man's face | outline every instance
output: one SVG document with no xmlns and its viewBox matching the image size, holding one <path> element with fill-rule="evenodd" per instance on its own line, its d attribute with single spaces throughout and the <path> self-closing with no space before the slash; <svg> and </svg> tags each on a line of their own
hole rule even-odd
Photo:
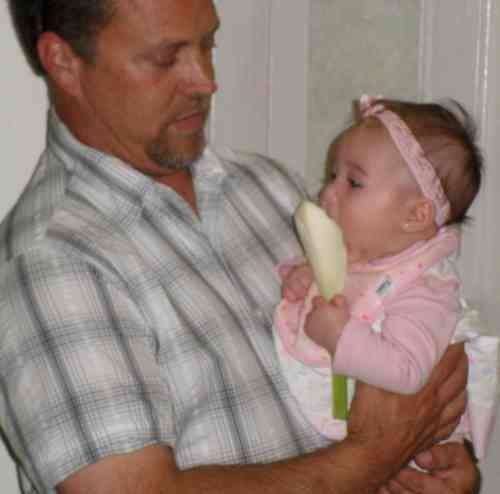
<svg viewBox="0 0 500 494">
<path fill-rule="evenodd" d="M 81 107 L 92 124 L 80 132 L 87 144 L 118 157 L 147 174 L 160 175 L 169 170 L 188 166 L 199 157 L 205 146 L 204 127 L 209 111 L 211 97 L 216 89 L 212 59 L 215 33 L 219 22 L 212 0 L 117 0 L 118 9 L 111 23 L 97 35 L 95 62 L 82 64 L 79 77 Z"/>
</svg>

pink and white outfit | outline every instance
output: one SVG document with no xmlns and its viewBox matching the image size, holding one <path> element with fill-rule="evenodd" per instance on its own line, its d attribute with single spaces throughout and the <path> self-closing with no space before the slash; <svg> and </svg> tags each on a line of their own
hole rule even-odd
<svg viewBox="0 0 500 494">
<path fill-rule="evenodd" d="M 485 336 L 475 312 L 463 306 L 460 295 L 460 284 L 455 263 L 459 240 L 458 229 L 444 226 L 450 215 L 450 205 L 439 178 L 413 133 L 397 114 L 386 109 L 378 98 L 363 95 L 359 103 L 363 118 L 377 118 L 385 127 L 423 193 L 434 205 L 439 233 L 430 240 L 418 242 L 398 255 L 367 263 L 350 265 L 343 293 L 349 304 L 352 316 L 338 339 L 333 362 L 328 352 L 317 345 L 303 333 L 304 321 L 311 308 L 311 300 L 319 293 L 314 284 L 304 301 L 293 303 L 283 300 L 278 306 L 275 316 L 275 340 L 278 355 L 290 388 L 304 413 L 317 430 L 333 439 L 340 439 L 346 435 L 346 422 L 332 418 L 332 374 L 349 376 L 349 401 L 352 397 L 355 379 L 398 393 L 414 393 L 422 387 L 449 344 L 454 341 L 465 341 L 465 348 L 469 359 L 468 408 L 455 435 L 472 439 L 477 458 L 484 456 L 493 425 L 498 401 L 498 338 Z M 283 277 L 292 264 L 278 266 L 278 273 Z"/>
<path fill-rule="evenodd" d="M 304 320 L 311 307 L 311 300 L 319 293 L 313 284 L 305 301 L 293 303 L 282 300 L 275 313 L 275 342 L 282 368 L 288 383 L 303 412 L 316 429 L 331 439 L 342 439 L 346 433 L 346 422 L 332 418 L 332 373 L 349 376 L 349 397 L 351 400 L 356 379 L 398 393 L 414 393 L 424 385 L 433 368 L 452 341 L 467 340 L 466 348 L 471 362 L 469 374 L 469 405 L 476 403 L 475 411 L 469 409 L 461 424 L 461 433 L 468 433 L 472 424 L 472 437 L 477 457 L 483 457 L 486 446 L 486 440 L 491 431 L 496 403 L 497 375 L 496 350 L 498 339 L 479 336 L 478 328 L 473 327 L 476 322 L 464 317 L 460 300 L 460 286 L 455 260 L 460 236 L 455 228 L 442 227 L 436 237 L 428 241 L 418 243 L 398 255 L 364 264 L 349 266 L 344 292 L 350 306 L 352 316 L 339 338 L 333 361 L 327 351 L 317 345 L 303 333 Z M 277 268 L 282 277 L 292 264 L 283 264 Z M 483 348 L 493 348 L 493 354 L 485 356 Z"/>
</svg>

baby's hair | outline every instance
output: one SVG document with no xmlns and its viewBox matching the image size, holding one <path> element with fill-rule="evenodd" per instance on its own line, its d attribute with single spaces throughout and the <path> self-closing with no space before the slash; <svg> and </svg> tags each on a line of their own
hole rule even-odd
<svg viewBox="0 0 500 494">
<path fill-rule="evenodd" d="M 476 127 L 472 118 L 462 105 L 454 100 L 447 100 L 445 104 L 429 103 L 416 103 L 386 99 L 378 101 L 387 109 L 397 114 L 411 130 L 422 147 L 427 158 L 435 168 L 451 206 L 450 217 L 446 225 L 467 223 L 470 219 L 467 213 L 479 191 L 483 172 L 483 159 L 482 154 L 476 141 L 477 135 Z M 358 122 L 362 121 L 359 115 Z"/>
</svg>

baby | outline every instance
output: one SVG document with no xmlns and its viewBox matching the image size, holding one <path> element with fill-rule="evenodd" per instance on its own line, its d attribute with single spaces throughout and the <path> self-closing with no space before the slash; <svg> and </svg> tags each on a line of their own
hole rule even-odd
<svg viewBox="0 0 500 494">
<path fill-rule="evenodd" d="M 339 440 L 346 432 L 346 422 L 332 418 L 332 371 L 397 393 L 414 393 L 424 385 L 431 371 L 451 341 L 471 339 L 472 334 L 462 318 L 462 310 L 456 255 L 459 244 L 459 228 L 467 219 L 467 213 L 480 188 L 482 171 L 482 156 L 475 142 L 471 119 L 462 107 L 456 103 L 457 114 L 438 104 L 422 104 L 364 97 L 360 99 L 359 121 L 339 135 L 333 146 L 332 178 L 321 191 L 320 206 L 341 228 L 347 253 L 348 269 L 344 291 L 328 302 L 318 296 L 309 264 L 285 263 L 278 268 L 283 282 L 283 299 L 276 311 L 276 345 L 281 364 L 291 389 L 305 415 L 319 432 Z M 470 430 L 470 421 L 477 419 L 483 423 L 482 431 L 473 438 L 477 456 L 483 456 L 487 436 L 493 423 L 491 412 L 485 427 L 482 410 L 491 411 L 496 395 L 496 359 L 492 359 L 478 372 L 491 374 L 488 382 L 471 367 L 469 375 L 469 391 L 476 385 L 488 389 L 475 417 L 465 414 L 460 428 L 462 432 Z M 496 348 L 497 342 L 486 340 L 487 345 Z M 349 382 L 351 398 L 354 382 L 351 378 Z"/>
</svg>

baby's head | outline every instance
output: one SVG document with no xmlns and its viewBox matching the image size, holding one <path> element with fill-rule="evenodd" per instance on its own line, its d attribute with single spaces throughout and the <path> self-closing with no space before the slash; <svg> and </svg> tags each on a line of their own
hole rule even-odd
<svg viewBox="0 0 500 494">
<path fill-rule="evenodd" d="M 424 155 L 433 167 L 442 187 L 450 206 L 449 213 L 444 223 L 448 225 L 465 223 L 469 218 L 467 213 L 479 191 L 481 183 L 483 166 L 483 158 L 476 141 L 476 129 L 472 118 L 459 102 L 450 99 L 446 106 L 434 103 L 416 103 L 393 100 L 380 99 L 372 104 L 380 104 L 387 110 L 397 115 L 407 126 L 422 148 Z M 362 125 L 375 120 L 375 125 L 384 125 L 375 118 L 364 119 L 360 110 L 358 117 L 358 124 Z"/>
<path fill-rule="evenodd" d="M 333 179 L 322 191 L 321 202 L 325 210 L 343 229 L 350 262 L 367 261 L 398 253 L 418 241 L 427 239 L 435 235 L 441 226 L 462 223 L 467 219 L 467 213 L 480 187 L 482 168 L 482 158 L 475 141 L 475 131 L 470 117 L 458 103 L 453 103 L 453 110 L 437 104 L 421 104 L 390 100 L 365 99 L 361 101 L 361 110 L 356 123 L 337 138 L 330 154 Z"/>
</svg>

